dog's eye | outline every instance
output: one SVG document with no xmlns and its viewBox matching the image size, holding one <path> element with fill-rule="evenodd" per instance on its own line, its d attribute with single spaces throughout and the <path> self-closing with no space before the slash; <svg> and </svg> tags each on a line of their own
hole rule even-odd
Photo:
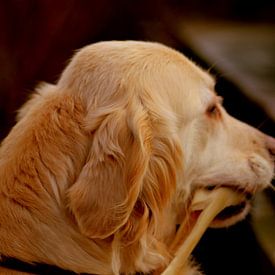
<svg viewBox="0 0 275 275">
<path fill-rule="evenodd" d="M 218 105 L 216 104 L 214 104 L 210 106 L 207 110 L 207 114 L 211 116 L 212 117 L 218 117 L 220 115 L 220 111 Z"/>
</svg>

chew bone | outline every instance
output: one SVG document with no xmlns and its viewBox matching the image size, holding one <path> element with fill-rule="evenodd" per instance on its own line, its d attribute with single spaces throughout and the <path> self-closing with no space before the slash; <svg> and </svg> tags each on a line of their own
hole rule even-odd
<svg viewBox="0 0 275 275">
<path fill-rule="evenodd" d="M 204 233 L 214 218 L 225 208 L 229 206 L 238 204 L 244 200 L 244 195 L 233 191 L 232 189 L 222 187 L 211 191 L 209 191 L 202 189 L 196 191 L 191 207 L 191 211 L 202 211 L 197 221 L 191 231 L 189 235 L 186 239 L 182 245 L 178 250 L 175 257 L 170 264 L 162 274 L 163 275 L 177 275 L 181 273 L 185 265 L 188 258 Z M 176 239 L 182 239 L 177 236 Z"/>
</svg>

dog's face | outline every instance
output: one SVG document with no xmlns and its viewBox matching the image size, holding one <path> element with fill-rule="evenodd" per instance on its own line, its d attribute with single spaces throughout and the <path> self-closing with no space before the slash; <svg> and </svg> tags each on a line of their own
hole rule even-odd
<svg viewBox="0 0 275 275">
<path fill-rule="evenodd" d="M 250 200 L 256 192 L 264 189 L 269 185 L 273 175 L 274 163 L 274 139 L 272 146 L 268 145 L 269 138 L 256 129 L 230 116 L 222 106 L 223 99 L 217 95 L 214 88 L 215 82 L 211 76 L 193 64 L 186 62 L 183 58 L 166 69 L 167 74 L 162 76 L 166 83 L 156 90 L 163 92 L 162 96 L 164 99 L 163 104 L 167 104 L 176 114 L 177 133 L 181 144 L 183 163 L 183 176 L 177 181 L 176 204 L 182 206 L 193 191 L 199 188 L 205 188 L 209 190 L 222 186 L 234 189 L 246 195 L 246 199 L 238 206 L 229 208 L 221 213 L 212 223 L 213 227 L 228 226 L 245 217 L 250 207 Z"/>
<path fill-rule="evenodd" d="M 110 199 L 105 190 L 106 205 L 110 204 L 108 209 L 114 209 L 112 203 L 124 205 L 125 219 L 118 218 L 124 224 L 131 215 L 124 204 L 130 204 L 130 211 L 138 212 L 133 216 L 141 216 L 153 212 L 166 202 L 172 200 L 179 215 L 183 206 L 196 188 L 205 188 L 212 189 L 219 186 L 227 186 L 245 193 L 247 198 L 242 204 L 224 213 L 213 222 L 213 226 L 227 226 L 244 217 L 249 208 L 249 200 L 255 192 L 268 186 L 273 176 L 273 160 L 270 153 L 274 148 L 274 139 L 267 146 L 267 137 L 255 129 L 231 117 L 222 106 L 222 100 L 214 91 L 215 82 L 213 78 L 180 54 L 168 48 L 153 43 L 122 42 L 100 43 L 96 46 L 87 47 L 76 56 L 63 74 L 58 86 L 77 90 L 86 101 L 87 107 L 86 128 L 94 133 L 92 154 L 93 162 L 89 168 L 91 172 L 99 169 L 95 165 L 119 165 L 124 171 L 104 167 L 100 173 L 121 179 L 115 182 L 110 192 L 116 191 L 115 199 Z M 118 228 L 112 217 L 106 221 L 106 226 L 114 231 Z M 71 190 L 72 200 L 78 191 L 76 184 Z M 121 192 L 121 181 L 128 181 Z M 94 205 L 99 206 L 96 191 Z M 106 228 L 106 236 L 111 233 Z"/>
<path fill-rule="evenodd" d="M 246 199 L 237 206 L 228 208 L 219 215 L 211 224 L 214 227 L 219 227 L 228 226 L 233 224 L 246 216 L 250 207 L 250 203 L 251 199 L 256 192 L 264 189 L 269 185 L 273 175 L 273 169 L 272 149 L 268 147 L 267 137 L 262 133 L 256 129 L 230 116 L 222 106 L 222 98 L 217 95 L 214 90 L 214 81 L 209 79 L 208 75 L 201 77 L 201 81 L 196 81 L 192 83 L 192 95 L 189 102 L 194 102 L 185 107 L 181 107 L 184 113 L 183 117 L 190 115 L 188 122 L 184 122 L 180 131 L 180 138 L 183 150 L 184 165 L 183 180 L 179 181 L 178 188 L 185 195 L 199 188 L 205 188 L 210 191 L 215 188 L 222 186 L 231 188 L 245 194 Z M 192 72 L 199 75 L 197 68 Z M 184 101 L 185 93 L 183 93 L 182 103 Z M 187 185 L 190 191 L 186 192 Z M 204 83 L 204 85 L 199 85 L 196 83 Z M 197 96 L 196 102 L 192 100 Z"/>
</svg>

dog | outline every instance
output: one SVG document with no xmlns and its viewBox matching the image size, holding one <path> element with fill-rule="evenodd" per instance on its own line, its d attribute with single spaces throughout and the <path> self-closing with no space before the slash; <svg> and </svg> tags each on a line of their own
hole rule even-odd
<svg viewBox="0 0 275 275">
<path fill-rule="evenodd" d="M 175 235 L 177 226 L 185 215 L 194 191 L 200 188 L 210 189 L 225 186 L 245 194 L 247 198 L 238 211 L 214 220 L 211 226 L 218 227 L 229 226 L 244 218 L 249 210 L 251 196 L 269 186 L 273 177 L 275 140 L 254 128 L 231 117 L 222 106 L 222 100 L 214 91 L 215 79 L 177 51 L 157 43 L 130 41 L 111 41 L 97 43 L 84 47 L 76 53 L 55 85 L 47 84 L 40 86 L 18 113 L 18 121 L 1 145 L 0 154 L 0 255 L 29 263 L 43 263 L 78 273 L 99 274 L 133 274 L 137 272 L 149 273 L 168 264 L 173 256 L 169 252 L 169 244 Z M 198 270 L 190 265 L 182 274 L 200 274 Z"/>
</svg>

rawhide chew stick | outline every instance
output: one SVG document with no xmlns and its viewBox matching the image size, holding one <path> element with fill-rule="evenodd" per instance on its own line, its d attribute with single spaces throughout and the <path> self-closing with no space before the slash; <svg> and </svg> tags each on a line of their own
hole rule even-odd
<svg viewBox="0 0 275 275">
<path fill-rule="evenodd" d="M 236 205 L 244 200 L 244 195 L 236 192 L 228 188 L 222 187 L 211 191 L 200 189 L 195 193 L 194 198 L 191 205 L 191 212 L 196 211 L 202 211 L 193 227 L 184 242 L 181 246 L 176 253 L 175 257 L 162 274 L 163 275 L 175 275 L 180 274 L 184 267 L 188 258 L 204 233 L 218 213 L 219 213 L 225 208 L 232 205 Z M 178 239 L 182 239 L 179 236 Z"/>
</svg>

